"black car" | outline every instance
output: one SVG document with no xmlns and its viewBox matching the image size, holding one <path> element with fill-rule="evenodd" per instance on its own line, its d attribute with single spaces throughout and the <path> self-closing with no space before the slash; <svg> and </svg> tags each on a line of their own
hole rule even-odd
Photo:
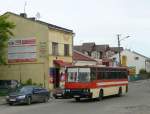
<svg viewBox="0 0 150 114">
<path fill-rule="evenodd" d="M 8 103 L 11 105 L 16 104 L 20 104 L 25 103 L 29 105 L 33 102 L 47 102 L 49 99 L 49 92 L 44 88 L 36 86 L 24 86 L 20 88 L 19 88 L 14 92 L 11 93 L 7 96 L 6 97 L 7 104 Z"/>
</svg>

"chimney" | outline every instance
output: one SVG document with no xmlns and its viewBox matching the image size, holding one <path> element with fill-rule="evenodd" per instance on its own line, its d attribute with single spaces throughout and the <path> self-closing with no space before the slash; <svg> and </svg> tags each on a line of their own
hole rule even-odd
<svg viewBox="0 0 150 114">
<path fill-rule="evenodd" d="M 25 13 L 20 13 L 20 16 L 26 18 L 27 18 L 27 14 Z"/>
</svg>

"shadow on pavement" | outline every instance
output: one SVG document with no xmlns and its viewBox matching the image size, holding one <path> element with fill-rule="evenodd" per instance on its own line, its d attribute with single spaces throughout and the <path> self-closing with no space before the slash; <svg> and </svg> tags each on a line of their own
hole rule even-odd
<svg viewBox="0 0 150 114">
<path fill-rule="evenodd" d="M 88 99 L 84 98 L 79 101 L 76 101 L 74 98 L 71 100 L 67 102 L 74 103 L 90 103 L 101 102 L 106 101 L 111 99 L 122 98 L 115 95 L 111 95 L 113 96 L 108 96 L 103 98 L 103 99 L 99 101 L 99 100 L 95 98 L 96 99 Z M 124 97 L 123 95 L 122 97 Z"/>
</svg>

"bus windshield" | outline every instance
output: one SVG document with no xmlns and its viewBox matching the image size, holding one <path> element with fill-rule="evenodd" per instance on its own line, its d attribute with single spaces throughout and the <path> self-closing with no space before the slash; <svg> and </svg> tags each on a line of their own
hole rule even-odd
<svg viewBox="0 0 150 114">
<path fill-rule="evenodd" d="M 89 82 L 90 80 L 90 69 L 88 68 L 68 68 L 68 82 Z"/>
</svg>

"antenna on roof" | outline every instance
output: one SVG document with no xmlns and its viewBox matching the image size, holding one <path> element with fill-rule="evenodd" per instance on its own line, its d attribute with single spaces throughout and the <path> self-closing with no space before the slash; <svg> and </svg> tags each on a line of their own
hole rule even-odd
<svg viewBox="0 0 150 114">
<path fill-rule="evenodd" d="M 26 11 L 27 2 L 28 1 L 25 1 L 24 8 L 24 13 L 26 13 L 26 12 L 25 9 Z"/>
<path fill-rule="evenodd" d="M 37 12 L 35 18 L 36 16 L 36 21 L 38 18 L 39 20 L 41 16 L 39 12 Z"/>
</svg>

